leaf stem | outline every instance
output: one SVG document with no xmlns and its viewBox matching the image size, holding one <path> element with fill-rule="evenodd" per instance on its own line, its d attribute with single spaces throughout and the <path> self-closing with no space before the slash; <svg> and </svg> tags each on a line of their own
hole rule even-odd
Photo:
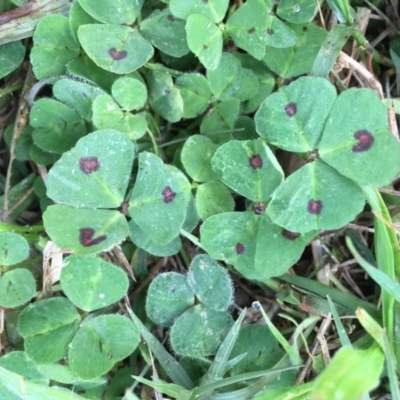
<svg viewBox="0 0 400 400">
<path fill-rule="evenodd" d="M 180 234 L 188 239 L 194 244 L 198 247 L 202 249 L 203 250 L 205 250 L 200 241 L 198 238 L 187 231 L 183 229 L 181 229 L 180 232 Z"/>
</svg>

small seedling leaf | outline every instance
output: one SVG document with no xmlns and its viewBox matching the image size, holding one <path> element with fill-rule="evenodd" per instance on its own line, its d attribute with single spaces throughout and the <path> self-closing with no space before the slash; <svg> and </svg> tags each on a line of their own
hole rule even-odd
<svg viewBox="0 0 400 400">
<path fill-rule="evenodd" d="M 200 302 L 207 307 L 217 311 L 226 311 L 230 305 L 232 301 L 233 292 L 232 283 L 226 269 L 222 267 L 209 256 L 205 254 L 201 254 L 194 257 L 190 265 L 187 277 L 187 280 L 195 295 Z"/>
<path fill-rule="evenodd" d="M 17 329 L 25 341 L 25 350 L 28 356 L 37 364 L 49 364 L 58 361 L 66 355 L 68 346 L 79 327 L 80 321 L 80 317 L 76 309 L 67 299 L 59 297 L 55 297 L 50 299 L 41 300 L 27 306 L 19 315 Z"/>
<path fill-rule="evenodd" d="M 23 305 L 35 296 L 36 286 L 35 280 L 32 274 L 28 269 L 22 268 L 18 268 L 7 272 L 0 276 L 0 306 L 6 308 L 14 308 Z"/>
<path fill-rule="evenodd" d="M 354 219 L 362 210 L 365 204 L 365 196 L 359 186 L 349 179 L 345 178 L 332 168 L 317 161 L 307 164 L 289 176 L 273 194 L 271 203 L 268 205 L 267 212 L 274 222 L 291 231 L 304 232 L 316 230 L 339 229 Z"/>
<path fill-rule="evenodd" d="M 398 142 L 391 134 L 389 130 L 387 112 L 386 108 L 375 93 L 370 89 L 354 89 L 343 92 L 338 98 L 334 104 L 324 131 L 319 148 L 319 153 L 322 159 L 342 174 L 363 185 L 369 185 L 379 187 L 390 184 L 400 170 L 400 147 Z"/>
<path fill-rule="evenodd" d="M 270 143 L 288 151 L 299 152 L 307 152 L 315 149 L 323 131 L 328 116 L 336 97 L 336 91 L 333 85 L 323 78 L 313 77 L 304 77 L 296 80 L 288 86 L 268 96 L 261 105 L 255 116 L 257 132 Z"/>
<path fill-rule="evenodd" d="M 215 355 L 218 349 L 229 329 L 233 325 L 233 321 L 231 315 L 224 311 L 216 311 L 210 308 L 201 305 L 197 305 L 189 309 L 176 320 L 171 330 L 171 344 L 175 352 L 181 355 L 191 357 L 198 357 L 202 358 L 208 356 Z"/>
<path fill-rule="evenodd" d="M 140 30 L 143 36 L 155 47 L 167 54 L 173 57 L 179 58 L 190 52 L 186 41 L 185 20 L 176 18 L 172 15 L 170 10 L 167 8 L 161 11 L 156 10 L 140 24 Z"/>
<path fill-rule="evenodd" d="M 124 74 L 132 72 L 136 70 L 147 62 L 154 55 L 154 49 L 136 30 L 127 26 L 99 24 L 90 24 L 81 26 L 78 31 L 78 36 L 82 46 L 89 57 L 100 67 L 108 71 L 118 74 Z"/>
<path fill-rule="evenodd" d="M 171 12 L 177 17 L 183 19 L 187 19 L 191 15 L 195 13 L 203 16 L 215 23 L 222 21 L 228 8 L 229 0 L 206 0 L 208 1 L 200 0 L 170 0 L 170 6 Z"/>
<path fill-rule="evenodd" d="M 138 0 L 134 1 L 126 0 L 79 0 L 79 3 L 83 9 L 95 19 L 104 23 L 127 25 L 132 25 L 139 14 L 145 0 Z"/>
<path fill-rule="evenodd" d="M 146 305 L 146 312 L 149 318 L 158 325 L 169 327 L 173 324 L 175 319 L 183 313 L 190 307 L 194 305 L 195 300 L 193 291 L 189 285 L 185 276 L 174 272 L 159 274 L 150 284 L 147 296 Z"/>
<path fill-rule="evenodd" d="M 79 255 L 87 255 L 109 250 L 119 243 L 129 235 L 129 227 L 125 217 L 119 211 L 103 210 L 83 209 L 59 205 L 52 205 L 47 208 L 43 215 L 43 220 L 45 229 L 50 238 L 54 242 L 61 248 L 74 250 L 74 254 Z"/>
<path fill-rule="evenodd" d="M 283 172 L 275 157 L 272 152 L 262 139 L 260 138 L 256 140 L 242 141 L 236 141 L 232 140 L 218 148 L 211 161 L 212 167 L 222 182 L 238 193 L 253 201 L 264 202 L 268 200 L 273 192 L 283 180 Z"/>
<path fill-rule="evenodd" d="M 110 305 L 118 301 L 126 294 L 128 287 L 128 279 L 126 275 L 122 270 L 98 257 L 86 257 L 70 256 L 65 260 L 66 265 L 62 270 L 60 280 L 62 289 L 66 295 L 74 305 L 85 311 L 90 312 Z"/>
<path fill-rule="evenodd" d="M 257 215 L 252 212 L 233 212 L 214 215 L 207 219 L 200 228 L 201 242 L 207 252 L 215 259 L 224 261 L 232 265 L 247 278 L 261 281 L 281 275 L 289 269 L 300 257 L 309 240 L 314 236 L 313 232 L 304 235 L 286 230 L 273 223 L 266 214 Z"/>
<path fill-rule="evenodd" d="M 142 229 L 154 243 L 162 245 L 168 243 L 178 236 L 186 215 L 186 210 L 190 192 L 190 185 L 184 177 L 188 186 L 184 188 L 181 184 L 181 177 L 179 178 L 156 156 L 147 152 L 142 152 L 139 156 L 139 170 L 130 202 L 129 213 L 132 218 Z"/>
<path fill-rule="evenodd" d="M 57 202 L 77 207 L 96 208 L 112 208 L 120 206 L 123 201 L 128 183 L 134 155 L 134 145 L 125 134 L 111 130 L 101 130 L 92 133 L 81 139 L 72 150 L 64 153 L 51 169 L 46 180 L 47 192 L 48 197 Z"/>
<path fill-rule="evenodd" d="M 218 26 L 204 16 L 197 14 L 192 14 L 188 17 L 185 28 L 187 33 L 187 43 L 191 51 L 196 55 L 207 70 L 214 70 L 219 64 L 222 52 L 222 43 L 223 45 L 222 33 Z"/>
<path fill-rule="evenodd" d="M 71 369 L 79 378 L 86 380 L 91 380 L 97 378 L 111 369 L 115 363 L 127 357 L 134 351 L 138 344 L 140 338 L 138 330 L 131 320 L 120 315 L 103 315 L 90 320 L 79 329 L 72 342 L 68 354 L 68 358 Z"/>
<path fill-rule="evenodd" d="M 18 234 L 10 232 L 0 232 L 0 265 L 5 266 L 17 264 L 23 261 L 28 257 L 29 253 L 29 245 L 25 238 Z"/>
</svg>

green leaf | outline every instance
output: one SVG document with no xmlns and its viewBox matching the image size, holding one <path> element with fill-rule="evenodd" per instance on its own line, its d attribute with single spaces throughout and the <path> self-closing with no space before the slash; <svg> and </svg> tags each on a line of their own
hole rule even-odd
<svg viewBox="0 0 400 400">
<path fill-rule="evenodd" d="M 125 111 L 137 110 L 141 108 L 145 105 L 147 98 L 147 89 L 145 84 L 135 77 L 124 76 L 119 78 L 113 83 L 112 88 L 112 94 L 114 98 L 120 105 Z"/>
<path fill-rule="evenodd" d="M 263 60 L 270 70 L 274 72 L 282 78 L 290 78 L 310 72 L 313 66 L 314 62 L 327 34 L 325 30 L 313 24 L 292 24 L 288 23 L 287 26 L 290 27 L 297 37 L 297 42 L 290 47 L 286 48 L 276 48 L 271 45 L 266 48 L 266 54 Z"/>
<path fill-rule="evenodd" d="M 216 69 L 207 71 L 207 77 L 209 81 L 211 89 L 215 97 L 221 101 L 225 101 L 236 97 L 239 101 L 244 101 L 250 98 L 256 94 L 258 90 L 258 80 L 251 70 L 242 67 L 240 61 L 233 54 L 227 53 L 223 53 L 219 64 Z"/>
<path fill-rule="evenodd" d="M 29 358 L 25 352 L 21 351 L 12 351 L 5 354 L 0 358 L 0 367 L 7 369 L 7 370 L 23 376 L 23 378 L 30 382 L 40 384 L 43 386 L 48 386 L 49 380 L 44 377 L 39 371 L 35 363 Z M 4 388 L 3 387 L 0 382 L 0 387 Z"/>
<path fill-rule="evenodd" d="M 217 311 L 203 306 L 199 304 L 190 308 L 176 320 L 171 330 L 171 344 L 175 352 L 183 356 L 198 357 L 202 358 L 208 356 L 215 355 L 218 349 L 229 329 L 233 324 L 233 320 L 229 313 L 222 311 Z"/>
<path fill-rule="evenodd" d="M 158 325 L 166 327 L 169 327 L 173 325 L 175 319 L 178 317 L 190 307 L 194 305 L 195 299 L 193 291 L 189 285 L 185 276 L 174 272 L 169 272 L 158 275 L 151 283 L 148 290 L 146 302 L 146 312 L 149 318 Z"/>
<path fill-rule="evenodd" d="M 286 21 L 298 24 L 306 23 L 312 20 L 315 15 L 317 11 L 317 3 L 313 0 L 281 0 L 279 3 L 276 11 L 278 16 Z"/>
<path fill-rule="evenodd" d="M 171 75 L 165 72 L 151 70 L 148 74 L 149 102 L 152 108 L 165 119 L 170 122 L 177 122 L 183 117 L 183 100 L 179 90 L 174 84 Z"/>
<path fill-rule="evenodd" d="M 124 199 L 125 193 L 129 180 L 129 176 L 132 166 L 134 154 L 134 146 L 127 136 L 119 132 L 111 130 L 102 130 L 91 133 L 80 140 L 72 150 L 64 153 L 51 169 L 46 180 L 47 196 L 57 202 L 77 207 L 98 208 L 112 208 L 120 206 Z"/>
<path fill-rule="evenodd" d="M 86 129 L 84 121 L 76 111 L 65 105 L 55 100 L 47 98 L 43 98 L 36 101 L 33 105 L 30 115 L 30 124 L 35 128 L 33 132 L 33 139 L 36 145 L 45 151 L 52 152 L 60 154 L 71 149 L 80 138 L 86 135 Z"/>
<path fill-rule="evenodd" d="M 226 269 L 223 268 L 210 257 L 204 254 L 194 256 L 188 271 L 187 280 L 195 295 L 200 302 L 207 307 L 217 311 L 226 311 L 232 302 L 233 292 L 232 283 Z"/>
<path fill-rule="evenodd" d="M 342 93 L 334 103 L 319 146 L 319 154 L 323 160 L 344 175 L 364 185 L 369 185 L 379 187 L 390 184 L 400 170 L 400 147 L 398 142 L 390 133 L 388 123 L 387 110 L 378 97 L 371 89 L 357 89 L 353 88 Z"/>
<path fill-rule="evenodd" d="M 189 198 L 190 185 L 187 181 L 188 188 L 182 186 L 179 178 L 156 156 L 147 152 L 142 152 L 139 156 L 139 170 L 130 202 L 129 213 L 132 218 L 150 238 L 156 244 L 165 244 L 177 237 L 185 218 L 187 205 Z"/>
<path fill-rule="evenodd" d="M 30 57 L 34 73 L 37 79 L 42 79 L 48 77 L 64 74 L 66 64 L 70 61 L 78 57 L 80 50 L 79 44 L 75 40 L 70 30 L 68 18 L 60 15 L 52 15 L 44 17 L 40 20 L 35 30 L 33 37 L 34 46 L 33 46 Z"/>
<path fill-rule="evenodd" d="M 218 26 L 204 16 L 197 14 L 191 14 L 188 18 L 185 26 L 187 34 L 187 43 L 191 51 L 196 55 L 207 70 L 214 70 L 219 64 L 222 52 L 223 39 L 222 38 L 222 33 Z"/>
<path fill-rule="evenodd" d="M 132 72 L 136 70 L 147 62 L 154 55 L 154 49 L 136 30 L 126 26 L 98 24 L 81 25 L 78 31 L 78 36 L 82 46 L 89 57 L 100 67 L 108 71 L 118 74 L 124 74 Z"/>
<path fill-rule="evenodd" d="M 148 234 L 143 231 L 132 219 L 129 223 L 130 233 L 130 238 L 135 245 L 144 250 L 150 254 L 161 257 L 166 257 L 174 255 L 178 253 L 181 248 L 182 244 L 180 238 L 176 237 L 166 244 L 160 245 L 155 244 L 150 238 Z"/>
<path fill-rule="evenodd" d="M 50 205 L 43 214 L 43 220 L 45 229 L 50 238 L 60 247 L 64 249 L 73 249 L 75 255 L 87 255 L 109 250 L 118 244 L 129 235 L 129 227 L 125 217 L 118 211 L 104 210 L 82 209 L 60 205 Z"/>
<path fill-rule="evenodd" d="M 274 337 L 270 330 L 266 325 L 256 324 L 250 324 L 241 327 L 238 338 L 232 350 L 231 359 L 238 357 L 243 354 L 247 355 L 235 365 L 230 373 L 231 377 L 246 372 L 266 370 L 272 368 L 284 356 L 284 352 L 279 347 L 278 341 Z"/>
<path fill-rule="evenodd" d="M 209 0 L 205 2 L 202 0 L 171 0 L 169 5 L 172 13 L 177 17 L 183 19 L 187 19 L 190 15 L 195 13 L 203 16 L 211 20 L 212 22 L 217 23 L 221 21 L 224 17 L 227 10 L 229 4 L 229 0 Z"/>
<path fill-rule="evenodd" d="M 75 39 L 78 43 L 78 37 L 77 33 L 79 28 L 79 26 L 94 23 L 98 23 L 98 21 L 85 11 L 80 4 L 78 0 L 72 4 L 69 13 L 69 18 L 70 28 Z"/>
<path fill-rule="evenodd" d="M 390 55 L 393 62 L 397 71 L 400 71 L 400 38 L 396 38 L 390 41 Z"/>
<path fill-rule="evenodd" d="M 314 236 L 313 232 L 304 235 L 286 230 L 273 223 L 265 212 L 262 216 L 247 212 L 231 212 L 212 216 L 205 221 L 200 230 L 202 244 L 211 257 L 232 264 L 245 278 L 260 281 L 281 275 L 289 269 L 300 257 L 309 240 Z"/>
<path fill-rule="evenodd" d="M 186 171 L 191 178 L 198 182 L 204 182 L 214 180 L 218 177 L 212 169 L 210 161 L 218 147 L 207 137 L 199 135 L 194 135 L 187 138 L 182 149 L 181 158 L 182 163 Z"/>
<path fill-rule="evenodd" d="M 27 240 L 22 236 L 18 234 L 10 232 L 0 232 L 0 265 L 5 266 L 17 264 L 23 261 L 28 257 L 29 253 L 29 246 Z"/>
<path fill-rule="evenodd" d="M 228 188 L 220 182 L 207 182 L 202 184 L 197 188 L 196 197 L 196 207 L 200 218 L 204 220 L 211 216 L 219 213 L 233 211 L 235 206 L 235 203 Z"/>
<path fill-rule="evenodd" d="M 266 18 L 267 25 L 265 41 L 265 44 L 274 48 L 282 49 L 283 48 L 288 48 L 295 45 L 297 40 L 297 36 L 294 30 L 289 24 L 284 23 L 279 19 L 273 15 L 267 15 L 267 20 Z M 266 49 L 266 57 L 268 57 L 268 49 Z"/>
<path fill-rule="evenodd" d="M 80 322 L 80 317 L 76 309 L 66 298 L 59 297 L 49 299 L 41 300 L 27 306 L 19 315 L 17 328 L 19 332 L 24 339 L 25 350 L 28 356 L 37 364 L 49 364 L 57 361 L 63 358 L 67 352 L 67 347 L 78 329 Z"/>
<path fill-rule="evenodd" d="M 329 365 L 317 378 L 310 399 L 315 400 L 322 398 L 329 400 L 335 400 L 340 399 L 344 392 L 346 395 L 346 400 L 357 400 L 374 388 L 378 386 L 384 363 L 384 356 L 382 351 L 377 344 L 366 350 L 357 350 L 350 348 L 342 348 L 337 352 Z"/>
<path fill-rule="evenodd" d="M 185 21 L 174 17 L 168 7 L 163 10 L 156 10 L 140 23 L 140 31 L 142 34 L 152 45 L 170 56 L 179 58 L 189 53 L 189 49 L 186 40 Z"/>
<path fill-rule="evenodd" d="M 23 377 L 0 367 L 0 384 L 2 391 L 3 398 L 9 400 L 36 400 L 45 398 L 47 400 L 84 400 L 84 397 L 79 396 L 65 388 L 59 389 L 55 387 L 45 387 L 41 384 L 38 384 L 23 380 Z M 21 382 L 23 382 L 23 390 L 21 387 Z"/>
<path fill-rule="evenodd" d="M 69 79 L 60 79 L 53 85 L 53 94 L 58 100 L 76 111 L 83 120 L 92 121 L 92 101 L 98 96 L 105 93 L 104 91 L 94 85 Z"/>
<path fill-rule="evenodd" d="M 129 283 L 126 274 L 119 268 L 97 257 L 90 258 L 86 257 L 70 256 L 65 260 L 67 264 L 62 270 L 60 279 L 61 287 L 65 294 L 71 301 L 74 305 L 83 310 L 89 312 L 102 308 L 117 302 L 126 294 Z"/>
<path fill-rule="evenodd" d="M 135 349 L 139 342 L 139 333 L 136 327 L 131 320 L 120 315 L 103 315 L 92 319 L 87 322 L 79 329 L 72 342 L 68 352 L 68 358 L 71 369 L 78 377 L 87 380 L 95 379 L 108 371 L 113 367 L 115 363 L 129 356 Z"/>
<path fill-rule="evenodd" d="M 183 118 L 194 118 L 198 116 L 206 110 L 211 100 L 211 92 L 209 83 L 205 77 L 198 73 L 188 73 L 180 76 L 176 81 L 176 86 L 179 90 L 183 100 Z"/>
<path fill-rule="evenodd" d="M 316 161 L 307 164 L 288 177 L 274 193 L 271 202 L 268 206 L 267 211 L 273 222 L 289 230 L 301 233 L 316 230 L 339 229 L 355 218 L 363 210 L 365 203 L 365 196 L 361 189 L 352 181 L 342 176 L 332 168 L 320 162 Z"/>
<path fill-rule="evenodd" d="M 275 157 L 272 152 L 260 137 L 259 139 L 246 141 L 236 141 L 232 140 L 218 148 L 211 161 L 212 167 L 222 182 L 243 196 L 253 201 L 264 202 L 268 200 L 273 192 L 283 180 L 283 172 Z"/>
<path fill-rule="evenodd" d="M 25 53 L 26 49 L 25 48 L 20 41 L 16 41 L 7 43 L 0 46 L 0 79 L 4 77 L 16 69 L 17 69 L 23 60 Z"/>
<path fill-rule="evenodd" d="M 22 305 L 30 300 L 35 296 L 36 288 L 36 283 L 32 273 L 27 269 L 23 268 L 19 268 L 6 272 L 0 276 L 0 306 L 7 308 L 14 308 Z"/>
<path fill-rule="evenodd" d="M 226 24 L 226 29 L 229 35 L 238 47 L 246 51 L 251 55 L 258 60 L 260 60 L 264 57 L 265 53 L 267 22 L 267 14 L 268 10 L 264 0 L 248 0 L 230 16 Z"/>
<path fill-rule="evenodd" d="M 312 77 L 303 77 L 296 80 L 289 85 L 267 97 L 261 105 L 255 116 L 256 128 L 258 133 L 270 143 L 288 151 L 299 152 L 307 152 L 315 149 L 320 138 L 329 114 L 336 97 L 336 92 L 335 87 L 324 78 Z"/>
<path fill-rule="evenodd" d="M 133 2 L 129 0 L 78 0 L 83 9 L 95 19 L 104 23 L 127 25 L 132 25 L 139 14 L 145 0 L 136 0 Z"/>
</svg>

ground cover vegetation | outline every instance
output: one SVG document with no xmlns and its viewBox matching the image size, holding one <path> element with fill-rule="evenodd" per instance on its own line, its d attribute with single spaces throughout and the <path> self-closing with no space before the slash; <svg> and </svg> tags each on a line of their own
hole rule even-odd
<svg viewBox="0 0 400 400">
<path fill-rule="evenodd" d="M 400 252 L 398 239 L 400 150 L 396 116 L 399 112 L 400 26 L 397 1 L 231 0 L 5 0 L 0 3 L 0 129 L 3 146 L 0 167 L 1 208 L 0 237 L 0 399 L 213 399 L 336 400 L 400 399 L 398 377 L 400 358 Z"/>
</svg>

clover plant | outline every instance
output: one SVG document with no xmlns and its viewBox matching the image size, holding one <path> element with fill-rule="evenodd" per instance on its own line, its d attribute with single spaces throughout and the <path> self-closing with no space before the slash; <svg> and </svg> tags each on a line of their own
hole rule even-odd
<svg viewBox="0 0 400 400">
<path fill-rule="evenodd" d="M 217 264 L 213 259 L 206 255 L 196 255 L 192 261 L 187 276 L 174 272 L 169 272 L 158 275 L 152 282 L 149 288 L 146 304 L 147 314 L 156 324 L 167 327 L 171 327 L 171 344 L 175 352 L 181 355 L 195 357 L 203 357 L 215 355 L 224 336 L 233 323 L 232 319 L 227 310 L 232 300 L 233 291 L 231 282 L 226 270 Z M 191 335 L 187 335 L 187 331 L 191 331 Z"/>
<path fill-rule="evenodd" d="M 327 79 L 306 74 L 315 73 L 314 64 L 327 39 L 327 32 L 312 22 L 318 10 L 314 0 L 248 0 L 242 3 L 225 0 L 75 0 L 66 14 L 50 14 L 38 21 L 29 58 L 37 81 L 28 92 L 29 124 L 21 127 L 17 141 L 11 124 L 5 132 L 5 141 L 13 150 L 17 170 L 30 160 L 42 176 L 28 175 L 0 198 L 1 205 L 9 202 L 9 218 L 14 220 L 31 204 L 43 211 L 43 225 L 35 226 L 33 235 L 13 224 L 0 234 L 0 307 L 13 310 L 8 335 L 13 346 L 25 349 L 0 358 L 0 387 L 5 367 L 45 386 L 52 381 L 82 391 L 90 398 L 117 398 L 132 382 L 132 370 L 119 362 L 128 358 L 134 363 L 136 349 L 149 359 L 148 350 L 139 341 L 141 335 L 174 384 L 160 381 L 149 383 L 172 397 L 211 396 L 212 390 L 228 387 L 231 398 L 250 398 L 277 377 L 275 371 L 245 388 L 246 373 L 267 369 L 288 367 L 299 357 L 296 332 L 292 348 L 278 332 L 262 326 L 240 328 L 245 310 L 234 324 L 230 311 L 234 291 L 227 269 L 248 279 L 262 282 L 285 273 L 299 260 L 307 244 L 322 231 L 342 228 L 356 218 L 371 199 L 370 189 L 389 185 L 400 171 L 400 147 L 389 131 L 386 106 L 370 88 L 339 90 Z M 37 270 L 24 264 L 32 242 L 42 251 L 44 240 L 50 239 L 60 252 L 59 275 L 51 283 L 53 296 L 35 284 Z M 161 272 L 150 283 L 145 304 L 131 290 L 128 274 L 116 264 L 120 264 L 141 279 L 147 274 L 147 253 L 160 258 L 180 254 L 189 266 L 187 273 Z M 173 351 L 198 375 L 193 379 L 135 316 L 145 310 L 150 322 L 167 329 Z M 25 47 L 17 41 L 0 46 L 0 77 L 6 77 L 21 65 Z M 353 33 L 351 8 L 342 9 L 333 1 L 328 1 L 344 27 Z M 301 167 L 288 173 L 280 158 L 291 153 L 301 161 Z M 201 251 L 190 261 L 181 239 L 190 241 Z M 123 387 L 115 388 L 102 376 L 112 370 L 113 382 L 129 382 Z M 114 313 L 119 302 L 130 317 Z M 293 381 L 293 374 L 286 371 L 281 382 Z M 291 361 L 279 347 L 276 338 L 293 357 Z M 310 318 L 307 324 L 310 333 L 316 322 Z M 134 314 L 126 300 L 135 299 Z M 397 42 L 392 43 L 392 53 L 396 56 Z M 227 372 L 230 376 L 228 383 L 222 378 Z M 25 202 L 19 203 L 29 188 Z"/>
</svg>

